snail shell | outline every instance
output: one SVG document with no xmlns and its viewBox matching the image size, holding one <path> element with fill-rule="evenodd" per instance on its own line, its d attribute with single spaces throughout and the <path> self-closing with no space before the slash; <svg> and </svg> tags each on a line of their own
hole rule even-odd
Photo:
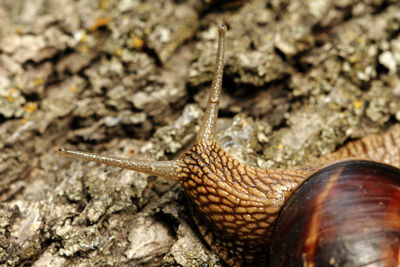
<svg viewBox="0 0 400 267">
<path fill-rule="evenodd" d="M 389 165 L 368 161 L 351 160 L 333 164 L 315 173 L 298 188 L 286 202 L 277 221 L 271 248 L 271 266 L 365 266 L 372 263 L 376 266 L 398 266 L 400 253 L 400 170 Z"/>
</svg>

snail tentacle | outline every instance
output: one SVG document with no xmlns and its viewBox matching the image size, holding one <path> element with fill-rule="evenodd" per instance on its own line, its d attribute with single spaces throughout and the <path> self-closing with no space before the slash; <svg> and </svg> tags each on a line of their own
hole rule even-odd
<svg viewBox="0 0 400 267">
<path fill-rule="evenodd" d="M 219 103 L 220 99 L 223 76 L 224 63 L 225 45 L 225 38 L 226 28 L 224 25 L 220 25 L 218 28 L 219 33 L 217 57 L 215 69 L 211 87 L 207 106 L 204 115 L 201 126 L 196 138 L 196 144 L 202 141 L 206 144 L 209 145 L 215 141 L 216 124 L 218 115 Z"/>
<path fill-rule="evenodd" d="M 144 160 L 134 159 L 127 159 L 119 157 L 102 155 L 86 152 L 71 150 L 60 148 L 58 153 L 63 156 L 68 156 L 122 168 L 167 178 L 174 180 L 178 180 L 180 176 L 185 175 L 182 171 L 183 160 L 165 161 Z M 217 122 L 219 104 L 223 75 L 224 62 L 225 44 L 225 38 L 226 28 L 223 24 L 218 27 L 219 36 L 218 43 L 217 59 L 208 102 L 200 129 L 196 138 L 196 143 L 201 143 L 209 145 L 215 142 L 216 120 Z"/>
<path fill-rule="evenodd" d="M 181 173 L 180 160 L 164 161 L 145 160 L 137 159 L 128 159 L 114 156 L 110 156 L 102 155 L 86 152 L 71 150 L 60 148 L 58 153 L 63 156 L 68 156 L 73 157 L 104 164 L 121 168 L 140 172 L 156 176 L 164 177 L 169 179 L 176 180 L 178 179 L 179 173 Z"/>
</svg>

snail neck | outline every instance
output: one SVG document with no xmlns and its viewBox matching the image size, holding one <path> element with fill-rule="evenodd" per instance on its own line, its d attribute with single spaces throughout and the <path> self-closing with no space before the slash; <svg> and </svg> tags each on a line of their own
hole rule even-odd
<svg viewBox="0 0 400 267">
<path fill-rule="evenodd" d="M 245 165 L 240 163 L 221 148 L 214 142 L 209 143 L 199 142 L 184 154 L 180 161 L 181 173 L 178 178 L 187 193 L 197 207 L 194 216 L 200 231 L 211 248 L 229 263 L 233 258 L 235 262 L 252 262 L 242 257 L 252 257 L 258 254 L 248 250 L 257 250 L 269 244 L 274 222 L 284 202 L 295 189 L 309 176 L 310 172 L 306 171 L 294 171 L 278 169 L 272 170 L 267 170 Z"/>
</svg>

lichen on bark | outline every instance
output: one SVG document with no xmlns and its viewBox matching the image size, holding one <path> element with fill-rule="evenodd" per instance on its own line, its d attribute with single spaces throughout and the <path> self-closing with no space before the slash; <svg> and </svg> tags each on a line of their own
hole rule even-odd
<svg viewBox="0 0 400 267">
<path fill-rule="evenodd" d="M 81 150 L 162 160 L 176 158 L 191 144 L 199 126 L 214 68 L 217 35 L 216 24 L 222 22 L 228 24 L 226 62 L 217 141 L 239 160 L 255 166 L 269 167 L 306 165 L 309 159 L 332 152 L 347 141 L 384 130 L 400 120 L 400 3 L 395 0 L 365 1 L 285 0 L 263 1 L 148 1 L 125 0 L 78 1 L 34 0 L 21 1 L 3 0 L 0 4 L 0 201 L 0 265 L 18 266 L 23 264 L 61 266 L 91 265 L 196 266 L 221 264 L 218 259 L 203 243 L 190 217 L 184 193 L 176 183 L 163 179 L 57 156 L 57 147 L 62 145 Z"/>
</svg>

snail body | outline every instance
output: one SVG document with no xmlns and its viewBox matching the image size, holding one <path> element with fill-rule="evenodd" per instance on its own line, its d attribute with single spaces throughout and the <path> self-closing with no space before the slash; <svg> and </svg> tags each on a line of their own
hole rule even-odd
<svg viewBox="0 0 400 267">
<path fill-rule="evenodd" d="M 281 250 L 289 246 L 283 239 L 284 234 L 302 227 L 308 230 L 307 222 L 302 226 L 297 226 L 298 219 L 286 220 L 282 217 L 286 213 L 292 214 L 300 208 L 287 206 L 300 201 L 290 201 L 304 188 L 314 188 L 313 183 L 320 185 L 321 176 L 334 176 L 333 182 L 328 182 L 318 189 L 322 197 L 317 197 L 317 210 L 321 207 L 320 202 L 329 202 L 334 181 L 341 181 L 340 176 L 344 175 L 351 182 L 352 176 L 341 170 L 356 166 L 360 161 L 350 160 L 325 167 L 328 161 L 334 161 L 343 157 L 361 157 L 398 166 L 400 161 L 400 150 L 399 146 L 400 130 L 395 128 L 383 136 L 371 136 L 351 144 L 319 162 L 312 167 L 298 170 L 270 169 L 263 169 L 245 165 L 239 162 L 222 149 L 215 141 L 215 132 L 224 66 L 225 27 L 220 25 L 216 66 L 207 106 L 200 129 L 193 146 L 184 153 L 180 159 L 167 161 L 140 160 L 106 156 L 60 148 L 60 154 L 159 176 L 179 181 L 191 200 L 194 219 L 204 239 L 215 253 L 218 254 L 229 266 L 268 266 L 271 249 L 272 266 L 279 263 L 287 253 Z M 369 167 L 392 170 L 389 187 L 392 191 L 393 199 L 399 203 L 400 185 L 399 170 L 384 164 L 367 161 Z M 391 218 L 393 234 L 397 238 L 393 246 L 397 248 L 397 261 L 399 261 L 400 233 L 399 206 L 389 204 L 391 213 L 384 218 Z M 292 257 L 288 257 L 290 263 L 295 265 L 294 260 L 299 255 L 304 255 L 304 251 Z M 318 215 L 312 214 L 306 218 L 312 223 Z M 315 231 L 312 238 L 319 240 L 319 232 Z M 309 195 L 300 195 L 300 199 L 308 199 Z M 304 239 L 298 238 L 300 247 Z M 380 179 L 380 174 L 370 179 Z M 310 257 L 310 263 L 318 257 Z M 299 218 L 304 218 L 302 214 L 296 213 Z M 278 224 L 282 221 L 282 226 L 276 224 L 279 215 Z M 384 144 L 384 149 L 378 146 Z M 382 181 L 389 180 L 382 177 Z M 332 168 L 337 172 L 331 172 Z M 383 201 L 385 208 L 387 203 Z M 319 243 L 315 243 L 318 249 Z M 376 172 L 368 169 L 371 173 Z"/>
</svg>

